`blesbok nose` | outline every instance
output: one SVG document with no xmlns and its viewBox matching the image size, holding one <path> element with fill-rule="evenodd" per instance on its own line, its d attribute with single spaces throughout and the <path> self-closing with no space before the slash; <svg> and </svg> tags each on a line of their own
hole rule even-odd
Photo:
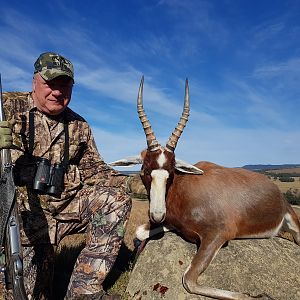
<svg viewBox="0 0 300 300">
<path fill-rule="evenodd" d="M 153 212 L 155 213 L 150 213 L 150 220 L 154 223 L 162 223 L 165 219 L 166 214 L 165 213 L 157 212 Z"/>
</svg>

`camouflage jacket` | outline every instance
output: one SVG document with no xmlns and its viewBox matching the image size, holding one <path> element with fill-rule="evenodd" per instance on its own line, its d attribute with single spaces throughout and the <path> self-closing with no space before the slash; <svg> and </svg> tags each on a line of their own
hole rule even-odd
<svg viewBox="0 0 300 300">
<path fill-rule="evenodd" d="M 34 122 L 35 134 L 33 148 L 33 157 L 43 157 L 49 159 L 52 164 L 63 161 L 65 141 L 65 135 L 63 121 L 67 120 L 68 124 L 69 140 L 69 164 L 66 172 L 64 176 L 64 190 L 60 196 L 39 195 L 32 193 L 27 183 L 33 180 L 33 166 L 36 162 L 32 161 L 32 156 L 28 156 L 29 132 L 29 110 L 34 107 L 32 99 L 29 93 L 3 93 L 4 110 L 7 120 L 13 121 L 13 144 L 18 148 L 11 151 L 14 164 L 15 179 L 17 186 L 17 199 L 23 220 L 33 220 L 35 234 L 33 234 L 35 240 L 41 237 L 35 233 L 40 226 L 40 230 L 45 226 L 49 228 L 50 238 L 50 243 L 55 243 L 55 232 L 54 228 L 57 220 L 71 220 L 80 222 L 79 209 L 80 202 L 76 197 L 77 192 L 86 185 L 98 185 L 108 187 L 119 187 L 125 190 L 124 184 L 126 177 L 121 175 L 116 171 L 109 167 L 103 160 L 98 151 L 89 125 L 83 118 L 68 108 L 64 111 L 64 116 L 57 120 L 45 115 L 38 111 L 34 110 Z M 29 232 L 21 238 L 24 244 L 35 242 Z"/>
</svg>

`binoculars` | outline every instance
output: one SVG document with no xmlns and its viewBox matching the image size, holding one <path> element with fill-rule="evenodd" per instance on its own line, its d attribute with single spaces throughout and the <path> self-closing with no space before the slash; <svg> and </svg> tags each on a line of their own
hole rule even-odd
<svg viewBox="0 0 300 300">
<path fill-rule="evenodd" d="M 33 190 L 38 191 L 36 192 L 53 195 L 58 195 L 62 193 L 64 189 L 64 177 L 65 169 L 61 163 L 56 163 L 52 166 L 49 160 L 45 158 L 41 158 L 37 163 L 37 167 L 35 176 L 33 182 Z"/>
</svg>

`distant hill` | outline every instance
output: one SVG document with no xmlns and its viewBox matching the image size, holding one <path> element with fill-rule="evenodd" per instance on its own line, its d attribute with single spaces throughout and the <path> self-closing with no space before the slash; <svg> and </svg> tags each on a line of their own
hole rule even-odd
<svg viewBox="0 0 300 300">
<path fill-rule="evenodd" d="M 274 170 L 278 170 L 278 173 L 280 170 L 289 169 L 293 169 L 300 168 L 300 164 L 283 164 L 279 165 L 263 164 L 256 164 L 252 165 L 245 165 L 241 167 L 252 171 L 263 171 Z M 118 171 L 126 175 L 132 175 L 136 174 L 140 172 L 139 170 L 133 171 L 121 170 Z M 294 172 L 291 170 L 284 170 L 287 172 Z"/>
<path fill-rule="evenodd" d="M 256 165 L 246 165 L 242 167 L 242 168 L 254 171 L 258 171 L 273 170 L 290 169 L 295 168 L 299 168 L 300 166 L 300 164 L 287 164 L 275 165 L 265 164 L 267 165 L 262 164 L 258 164 Z"/>
</svg>

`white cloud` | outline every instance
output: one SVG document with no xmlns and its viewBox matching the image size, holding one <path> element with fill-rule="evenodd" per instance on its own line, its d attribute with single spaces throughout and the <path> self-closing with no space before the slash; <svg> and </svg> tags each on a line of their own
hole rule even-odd
<svg viewBox="0 0 300 300">
<path fill-rule="evenodd" d="M 127 157 L 127 156 L 138 155 L 146 146 L 146 141 L 144 136 L 140 133 L 132 133 L 126 136 L 121 132 L 118 134 L 114 133 L 114 134 L 99 128 L 93 127 L 92 129 L 98 149 L 101 155 L 105 162 L 109 163 L 116 160 Z M 135 170 L 139 169 L 139 166 L 138 166 L 131 169 Z"/>
<path fill-rule="evenodd" d="M 3 92 L 4 91 L 29 91 L 31 88 L 31 81 L 27 79 L 33 78 L 32 77 L 32 73 L 30 73 L 26 72 L 23 68 L 18 67 L 14 64 L 10 62 L 5 60 L 0 57 L 0 64 L 1 68 L 0 70 L 2 77 Z"/>
<path fill-rule="evenodd" d="M 299 80 L 300 76 L 300 57 L 295 57 L 283 62 L 275 62 L 272 64 L 267 64 L 260 66 L 257 67 L 254 71 L 254 77 L 261 79 L 283 78 L 287 79 L 286 76 L 290 77 L 294 77 L 296 76 Z"/>
<path fill-rule="evenodd" d="M 271 23 L 268 23 L 271 21 L 266 21 L 265 23 L 258 25 L 260 26 L 255 27 L 254 36 L 255 44 L 258 45 L 269 41 L 274 39 L 274 37 L 275 37 L 282 33 L 285 28 L 285 25 L 283 21 L 279 21 L 275 22 L 273 19 Z"/>
</svg>

